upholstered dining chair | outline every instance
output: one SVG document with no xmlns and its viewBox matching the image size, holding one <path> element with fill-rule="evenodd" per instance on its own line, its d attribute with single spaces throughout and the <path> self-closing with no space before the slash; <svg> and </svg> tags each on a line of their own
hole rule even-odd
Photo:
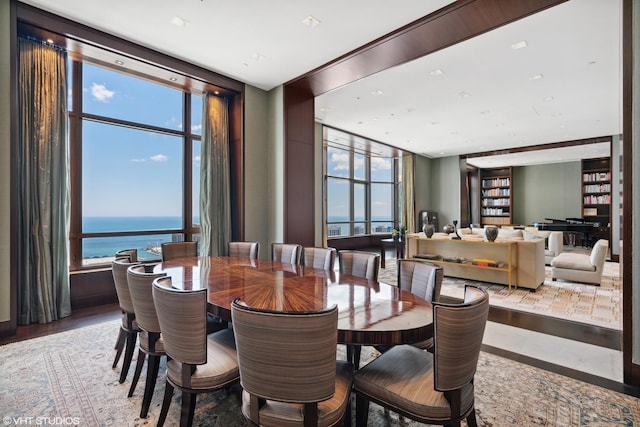
<svg viewBox="0 0 640 427">
<path fill-rule="evenodd" d="M 434 302 L 439 300 L 444 275 L 444 271 L 441 266 L 427 262 L 404 259 L 398 260 L 397 283 L 398 287 L 430 302 Z M 411 345 L 423 349 L 432 351 L 433 347 L 433 339 L 429 338 Z M 378 351 L 384 352 L 389 350 L 392 346 L 374 346 Z"/>
<path fill-rule="evenodd" d="M 271 257 L 272 261 L 276 261 L 284 263 L 299 265 L 301 263 L 303 248 L 300 244 L 272 243 L 271 248 Z"/>
<path fill-rule="evenodd" d="M 305 246 L 303 253 L 303 264 L 309 267 L 326 270 L 333 270 L 335 265 L 336 256 L 337 252 L 335 248 L 306 247 Z"/>
<path fill-rule="evenodd" d="M 138 256 L 137 249 L 133 248 L 131 249 L 126 249 L 120 250 L 115 253 L 115 257 L 116 259 L 125 258 L 129 260 L 129 262 L 137 262 L 138 260 Z"/>
<path fill-rule="evenodd" d="M 356 394 L 356 426 L 366 426 L 370 400 L 403 416 L 423 423 L 459 426 L 464 418 L 469 426 L 477 426 L 474 402 L 474 379 L 489 308 L 489 297 L 487 292 L 479 287 L 466 285 L 463 303 L 455 304 L 433 303 L 434 337 L 434 354 L 410 345 L 397 345 L 371 362 L 354 374 L 354 390 Z"/>
<path fill-rule="evenodd" d="M 232 304 L 232 324 L 234 329 L 242 389 L 242 412 L 252 426 L 333 426 L 343 421 L 349 426 L 351 421 L 350 397 L 354 367 L 350 363 L 336 360 L 336 349 L 338 313 L 337 306 L 319 312 L 283 312 L 264 310 L 248 307 L 237 298 Z"/>
<path fill-rule="evenodd" d="M 347 274 L 366 279 L 377 281 L 380 265 L 380 255 L 376 253 L 372 253 L 360 251 L 342 250 L 338 252 L 340 274 Z M 347 345 L 347 354 L 348 360 L 354 361 L 355 369 L 359 369 L 359 363 L 361 351 L 361 346 L 357 345 Z"/>
<path fill-rule="evenodd" d="M 229 328 L 207 335 L 206 326 L 207 289 L 189 291 L 172 289 L 170 277 L 156 279 L 153 284 L 153 296 L 166 353 L 168 357 L 166 368 L 167 373 L 165 391 L 157 426 L 163 426 L 172 400 L 174 388 L 178 388 L 182 393 L 180 424 L 182 427 L 191 426 L 193 422 L 197 394 L 226 388 L 239 381 L 239 375 L 233 330 Z"/>
<path fill-rule="evenodd" d="M 133 395 L 146 358 L 147 360 L 147 372 L 142 404 L 140 414 L 140 418 L 146 418 L 148 413 L 158 374 L 161 358 L 166 355 L 153 299 L 152 290 L 153 281 L 157 278 L 166 276 L 166 273 L 159 273 L 147 272 L 144 265 L 133 265 L 128 268 L 127 273 L 128 284 L 138 326 L 140 330 L 139 335 L 139 349 L 134 376 L 129 390 L 128 397 Z"/>
<path fill-rule="evenodd" d="M 370 280 L 377 280 L 380 266 L 380 256 L 379 254 L 360 251 L 342 250 L 338 252 L 340 274 L 348 274 Z"/>
<path fill-rule="evenodd" d="M 116 290 L 119 305 L 122 312 L 122 319 L 119 334 L 119 338 L 116 347 L 116 355 L 112 367 L 116 368 L 124 348 L 124 355 L 122 368 L 120 373 L 119 382 L 124 383 L 129 370 L 135 349 L 139 330 L 135 316 L 135 312 L 130 293 L 127 278 L 127 270 L 130 266 L 140 264 L 136 262 L 129 262 L 128 258 L 115 259 L 112 263 L 112 273 Z"/>
<path fill-rule="evenodd" d="M 235 257 L 246 257 L 252 259 L 257 259 L 259 255 L 259 242 L 232 241 L 228 243 L 228 256 Z"/>
<path fill-rule="evenodd" d="M 187 241 L 189 242 L 169 242 L 161 244 L 162 260 L 166 261 L 178 258 L 191 257 L 196 257 L 198 252 L 197 247 L 197 242 Z"/>
</svg>

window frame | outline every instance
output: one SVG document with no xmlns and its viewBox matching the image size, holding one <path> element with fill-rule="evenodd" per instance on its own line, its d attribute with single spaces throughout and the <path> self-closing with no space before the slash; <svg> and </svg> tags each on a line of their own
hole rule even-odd
<svg viewBox="0 0 640 427">
<path fill-rule="evenodd" d="M 343 133 L 344 137 L 353 141 L 356 136 L 345 131 L 339 131 L 323 125 L 323 210 L 324 238 L 351 238 L 365 236 L 391 234 L 391 229 L 387 232 L 373 232 L 375 224 L 391 222 L 394 228 L 401 222 L 401 180 L 399 176 L 400 164 L 402 160 L 402 151 L 395 148 L 391 149 L 387 146 L 372 140 L 366 140 L 366 146 L 373 147 L 383 146 L 393 156 L 376 155 L 364 150 L 359 149 L 353 143 L 348 145 L 335 143 L 331 141 L 327 131 L 335 131 Z M 329 179 L 346 181 L 349 185 L 349 216 L 347 221 L 329 221 Z M 390 184 L 393 193 L 390 202 L 392 206 L 392 221 L 374 221 L 372 217 L 372 201 L 371 192 L 372 184 Z M 329 174 L 329 153 L 330 149 L 340 150 L 349 155 L 349 172 L 348 177 Z M 375 181 L 371 179 L 371 157 L 381 157 L 392 161 L 391 181 Z M 364 185 L 365 193 L 364 220 L 355 220 L 355 185 Z M 364 156 L 364 179 L 355 178 L 355 154 Z M 329 227 L 335 224 L 348 224 L 348 234 L 343 234 L 336 236 L 329 236 Z M 365 232 L 361 234 L 354 234 L 355 225 L 365 223 Z"/>
</svg>

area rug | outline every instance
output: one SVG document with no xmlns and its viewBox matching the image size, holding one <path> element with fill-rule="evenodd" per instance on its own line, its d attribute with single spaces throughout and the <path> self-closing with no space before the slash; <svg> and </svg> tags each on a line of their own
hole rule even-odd
<svg viewBox="0 0 640 427">
<path fill-rule="evenodd" d="M 111 369 L 118 326 L 117 320 L 16 343 L 0 346 L 0 412 L 3 417 L 3 425 L 47 425 L 56 424 L 84 426 L 156 426 L 164 389 L 165 371 L 162 365 L 148 418 L 140 420 L 139 415 L 144 383 L 144 370 L 134 396 L 126 398 L 134 367 L 123 384 L 118 384 L 119 368 Z M 479 426 L 629 426 L 640 425 L 640 399 L 578 381 L 494 355 L 482 352 L 480 357 L 476 379 L 476 405 Z M 198 398 L 194 426 L 243 426 L 247 424 L 239 408 L 240 387 L 236 386 L 232 390 L 202 395 Z M 403 425 L 414 426 L 419 424 L 399 418 L 394 412 L 386 414 L 381 407 L 371 404 L 369 426 Z M 178 425 L 180 410 L 180 394 L 176 393 L 165 426 Z M 378 355 L 374 348 L 364 347 L 361 363 L 366 363 Z M 344 357 L 344 346 L 338 346 L 337 358 Z"/>
<path fill-rule="evenodd" d="M 619 270 L 619 264 L 606 261 L 601 286 L 595 286 L 586 284 L 551 280 L 551 268 L 546 266 L 544 284 L 534 291 L 526 288 L 520 288 L 509 291 L 507 286 L 450 277 L 444 277 L 441 294 L 451 297 L 462 298 L 465 284 L 472 283 L 484 288 L 490 293 L 490 305 L 505 308 L 559 318 L 622 331 L 622 294 Z M 397 273 L 395 260 L 390 260 L 386 264 L 386 268 L 380 270 L 379 280 L 385 283 L 397 284 Z"/>
</svg>

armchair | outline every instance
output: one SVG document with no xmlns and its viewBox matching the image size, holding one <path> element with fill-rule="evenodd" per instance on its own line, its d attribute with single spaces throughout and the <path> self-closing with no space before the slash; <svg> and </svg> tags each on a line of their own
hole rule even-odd
<svg viewBox="0 0 640 427">
<path fill-rule="evenodd" d="M 600 286 L 606 256 L 608 251 L 608 240 L 600 239 L 594 245 L 590 255 L 568 252 L 561 253 L 551 261 L 552 269 L 552 281 L 559 279 L 594 284 Z"/>
</svg>

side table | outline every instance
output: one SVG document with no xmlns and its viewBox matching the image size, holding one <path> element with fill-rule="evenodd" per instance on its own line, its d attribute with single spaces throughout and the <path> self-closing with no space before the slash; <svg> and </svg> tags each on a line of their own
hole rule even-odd
<svg viewBox="0 0 640 427">
<path fill-rule="evenodd" d="M 405 255 L 405 239 L 396 239 L 390 238 L 392 239 L 381 239 L 381 249 L 380 253 L 381 257 L 381 267 L 385 269 L 385 259 L 386 249 L 389 247 L 395 248 L 396 254 L 397 259 L 403 259 Z"/>
</svg>

